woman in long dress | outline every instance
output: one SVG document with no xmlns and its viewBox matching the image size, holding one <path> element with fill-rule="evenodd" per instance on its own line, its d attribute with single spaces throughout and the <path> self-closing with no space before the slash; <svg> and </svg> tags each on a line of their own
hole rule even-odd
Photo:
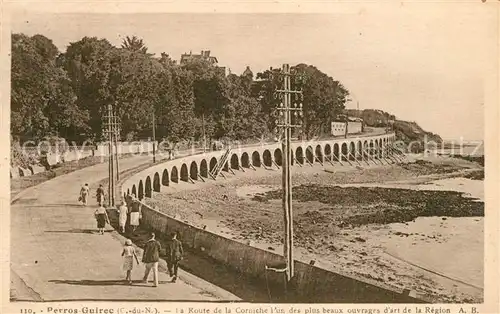
<svg viewBox="0 0 500 314">
<path fill-rule="evenodd" d="M 104 189 L 101 183 L 96 191 L 96 196 L 98 205 L 99 204 L 103 204 L 104 202 L 105 194 Z"/>
<path fill-rule="evenodd" d="M 132 283 L 131 274 L 133 267 L 133 263 L 134 257 L 138 265 L 139 261 L 137 255 L 130 239 L 126 239 L 125 245 L 122 251 L 123 263 L 123 270 L 126 271 L 126 279 L 130 285 Z"/>
<path fill-rule="evenodd" d="M 94 214 L 97 221 L 97 227 L 100 234 L 103 235 L 104 233 L 104 229 L 107 222 L 109 225 L 109 217 L 108 217 L 106 209 L 101 205 L 103 204 L 99 204 L 99 208 L 96 210 Z"/>
<path fill-rule="evenodd" d="M 90 192 L 89 186 L 86 182 L 85 185 L 81 188 L 80 192 L 80 196 L 79 201 L 80 199 L 82 203 L 85 207 L 87 204 L 88 200 L 88 196 Z"/>
<path fill-rule="evenodd" d="M 140 204 L 137 200 L 133 199 L 132 202 L 130 214 L 130 224 L 132 228 L 132 232 L 136 232 L 135 231 L 139 225 L 140 211 Z"/>
<path fill-rule="evenodd" d="M 125 228 L 128 216 L 128 209 L 126 204 L 124 200 L 119 208 L 119 226 L 122 233 L 125 233 Z"/>
</svg>

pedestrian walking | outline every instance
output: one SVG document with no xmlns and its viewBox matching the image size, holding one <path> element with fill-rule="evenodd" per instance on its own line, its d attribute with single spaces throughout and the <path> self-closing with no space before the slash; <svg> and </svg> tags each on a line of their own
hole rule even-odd
<svg viewBox="0 0 500 314">
<path fill-rule="evenodd" d="M 102 235 L 104 234 L 104 230 L 106 223 L 110 224 L 106 209 L 101 205 L 103 204 L 99 204 L 99 208 L 96 210 L 94 214 L 97 221 L 97 227 L 100 234 Z"/>
<path fill-rule="evenodd" d="M 135 231 L 139 225 L 140 213 L 140 204 L 134 197 L 132 200 L 132 203 L 130 211 L 130 224 L 132 228 L 132 232 L 136 232 Z"/>
<path fill-rule="evenodd" d="M 125 243 L 125 245 L 122 251 L 123 263 L 123 270 L 126 271 L 126 280 L 130 285 L 132 282 L 131 275 L 133 268 L 134 260 L 134 258 L 138 265 L 140 263 L 139 262 L 135 249 L 132 245 L 132 241 L 128 238 Z"/>
<path fill-rule="evenodd" d="M 88 196 L 90 192 L 90 189 L 87 183 L 85 183 L 85 185 L 81 187 L 79 201 L 83 202 L 82 203 L 82 205 L 86 206 L 88 201 Z"/>
<path fill-rule="evenodd" d="M 151 232 L 150 239 L 145 243 L 142 261 L 145 265 L 145 271 L 143 279 L 143 283 L 148 283 L 148 278 L 151 270 L 153 270 L 154 280 L 154 286 L 157 287 L 158 285 L 158 264 L 161 247 L 160 243 L 155 239 L 155 234 Z"/>
<path fill-rule="evenodd" d="M 125 233 L 125 228 L 128 217 L 128 208 L 125 201 L 122 201 L 122 203 L 120 207 L 118 208 L 119 216 L 119 226 L 122 233 Z"/>
<path fill-rule="evenodd" d="M 96 195 L 97 203 L 100 204 L 104 204 L 105 194 L 104 189 L 102 185 L 101 183 L 96 191 Z"/>
<path fill-rule="evenodd" d="M 171 233 L 171 238 L 167 245 L 166 250 L 167 262 L 167 266 L 169 273 L 170 277 L 172 277 L 172 282 L 176 282 L 178 275 L 178 267 L 179 263 L 183 258 L 184 253 L 181 241 L 177 239 L 177 233 Z"/>
</svg>

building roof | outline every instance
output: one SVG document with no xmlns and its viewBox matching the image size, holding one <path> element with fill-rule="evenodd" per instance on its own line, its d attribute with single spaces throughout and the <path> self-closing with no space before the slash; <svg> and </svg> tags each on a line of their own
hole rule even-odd
<svg viewBox="0 0 500 314">
<path fill-rule="evenodd" d="M 362 118 L 354 117 L 347 117 L 348 121 L 353 122 L 363 122 L 363 119 Z"/>
<path fill-rule="evenodd" d="M 363 122 L 363 119 L 361 118 L 355 117 L 351 117 L 347 115 L 343 114 L 340 114 L 335 121 L 336 122 L 345 122 L 347 120 L 349 122 Z"/>
<path fill-rule="evenodd" d="M 218 62 L 217 58 L 213 56 L 210 56 L 210 50 L 204 51 L 202 50 L 200 54 L 192 54 L 192 52 L 188 53 L 185 53 L 181 55 L 180 63 L 183 64 L 195 60 L 204 60 L 209 62 L 213 64 L 217 64 Z"/>
</svg>

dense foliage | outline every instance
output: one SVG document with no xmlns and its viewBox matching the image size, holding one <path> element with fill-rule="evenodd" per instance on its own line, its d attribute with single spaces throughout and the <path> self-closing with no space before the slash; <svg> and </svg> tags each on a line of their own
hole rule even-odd
<svg viewBox="0 0 500 314">
<path fill-rule="evenodd" d="M 151 137 L 153 112 L 156 119 L 156 134 L 158 139 L 167 139 L 175 142 L 185 139 L 201 139 L 204 124 L 207 138 L 228 138 L 240 140 L 273 136 L 277 102 L 274 90 L 283 87 L 276 70 L 270 70 L 254 75 L 248 68 L 242 75 L 221 74 L 220 68 L 202 60 L 196 60 L 180 66 L 164 52 L 158 57 L 150 54 L 144 42 L 136 37 L 126 37 L 120 47 L 113 46 L 106 40 L 93 37 L 85 37 L 69 44 L 65 52 L 60 53 L 51 40 L 41 35 L 29 37 L 22 34 L 12 34 L 12 71 L 11 126 L 12 134 L 21 140 L 38 140 L 49 137 L 62 137 L 70 141 L 80 142 L 86 140 L 99 141 L 103 139 L 103 118 L 108 104 L 114 104 L 121 123 L 121 140 L 133 140 Z M 344 107 L 349 92 L 339 83 L 312 65 L 299 64 L 293 68 L 304 77 L 299 86 L 304 90 L 304 134 L 309 138 L 320 134 L 329 123 Z"/>
</svg>

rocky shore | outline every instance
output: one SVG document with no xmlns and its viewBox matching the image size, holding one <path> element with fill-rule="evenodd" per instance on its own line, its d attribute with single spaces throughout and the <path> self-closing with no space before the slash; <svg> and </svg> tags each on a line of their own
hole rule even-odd
<svg viewBox="0 0 500 314">
<path fill-rule="evenodd" d="M 437 216 L 456 217 L 484 217 L 484 204 L 469 198 L 463 198 L 462 193 L 451 191 L 422 191 L 376 187 L 351 187 L 325 186 L 314 184 L 316 185 L 303 185 L 293 188 L 293 194 L 295 202 L 319 202 L 326 205 L 318 210 L 307 211 L 302 217 L 315 225 L 326 223 L 340 226 L 347 225 L 356 226 L 370 224 L 378 224 L 399 223 L 412 221 L 419 217 Z M 271 200 L 281 200 L 282 194 L 281 190 L 274 190 L 269 192 L 256 194 L 253 199 L 260 202 L 267 202 Z"/>
<path fill-rule="evenodd" d="M 421 160 L 399 166 L 389 165 L 366 168 L 358 167 L 343 168 L 313 167 L 294 168 L 293 180 L 294 218 L 296 257 L 307 262 L 313 258 L 321 267 L 356 274 L 397 287 L 414 289 L 437 302 L 478 302 L 482 300 L 482 288 L 477 284 L 470 284 L 476 277 L 462 280 L 439 272 L 439 268 L 448 269 L 445 265 L 412 257 L 413 252 L 432 253 L 446 252 L 452 245 L 451 253 L 457 250 L 455 239 L 462 237 L 459 229 L 466 230 L 472 223 L 475 233 L 471 238 L 482 242 L 482 221 L 484 214 L 484 203 L 461 192 L 453 191 L 425 190 L 426 183 L 441 179 L 463 177 L 482 170 L 481 164 L 466 160 L 451 158 L 437 158 L 433 160 Z M 239 174 L 233 178 L 206 185 L 202 188 L 155 195 L 154 199 L 147 201 L 161 210 L 180 219 L 196 225 L 203 225 L 213 232 L 269 250 L 280 252 L 282 240 L 281 171 L 259 171 Z M 462 219 L 468 219 L 466 227 L 456 229 L 455 225 L 463 223 Z M 470 249 L 482 254 L 482 243 Z M 392 188 L 398 184 L 410 185 L 415 188 Z M 341 186 L 348 184 L 370 184 L 373 186 Z M 472 259 L 472 269 L 482 268 Z M 457 234 L 446 234 L 452 230 Z"/>
</svg>

